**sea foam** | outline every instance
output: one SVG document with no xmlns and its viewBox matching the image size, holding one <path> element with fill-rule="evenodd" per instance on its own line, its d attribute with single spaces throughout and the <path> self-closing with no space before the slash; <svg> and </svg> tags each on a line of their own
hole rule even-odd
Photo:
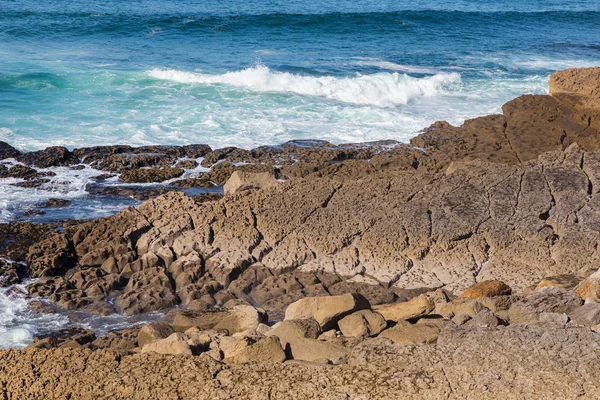
<svg viewBox="0 0 600 400">
<path fill-rule="evenodd" d="M 214 75 L 174 70 L 153 69 L 146 73 L 156 79 L 167 80 L 180 83 L 219 84 L 241 87 L 251 91 L 262 92 L 291 93 L 306 96 L 320 97 L 345 103 L 383 107 L 389 107 L 407 104 L 410 100 L 421 97 L 435 96 L 443 92 L 453 84 L 460 84 L 461 78 L 458 73 L 439 73 L 432 76 L 421 78 L 412 77 L 407 74 L 384 72 L 374 74 L 340 78 L 331 76 L 307 76 L 273 71 L 263 65 L 218 75 Z"/>
</svg>

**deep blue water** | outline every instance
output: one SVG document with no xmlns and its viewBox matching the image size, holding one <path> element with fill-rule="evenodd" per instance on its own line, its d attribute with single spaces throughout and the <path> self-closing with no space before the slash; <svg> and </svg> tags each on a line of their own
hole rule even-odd
<svg viewBox="0 0 600 400">
<path fill-rule="evenodd" d="M 154 0 L 132 1 L 110 0 L 0 0 L 0 138 L 26 150 L 53 145 L 79 146 L 112 143 L 144 144 L 207 143 L 213 146 L 236 145 L 246 147 L 276 143 L 295 138 L 321 138 L 336 142 L 360 141 L 390 138 L 407 140 L 433 121 L 443 119 L 459 124 L 466 118 L 498 111 L 502 103 L 522 93 L 545 93 L 548 75 L 556 69 L 600 64 L 600 2 L 591 0 L 535 1 L 346 1 L 176 1 Z"/>
</svg>

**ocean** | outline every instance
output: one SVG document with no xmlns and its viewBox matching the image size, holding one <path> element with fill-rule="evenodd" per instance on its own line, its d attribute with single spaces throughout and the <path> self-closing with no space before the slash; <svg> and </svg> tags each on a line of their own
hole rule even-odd
<svg viewBox="0 0 600 400">
<path fill-rule="evenodd" d="M 0 0 L 0 139 L 26 152 L 58 145 L 74 147 L 114 144 L 142 145 L 207 143 L 214 148 L 229 146 L 248 148 L 296 139 L 324 139 L 336 144 L 391 139 L 407 142 L 421 130 L 439 119 L 460 125 L 465 119 L 500 112 L 502 104 L 521 94 L 546 94 L 548 75 L 559 69 L 600 65 L 600 3 L 596 0 L 498 0 L 493 2 L 466 0 L 325 1 L 157 0 Z M 34 189 L 11 186 L 13 179 L 0 180 L 0 222 L 14 221 L 29 206 L 52 196 L 74 200 L 68 211 L 57 209 L 48 218 L 90 218 L 112 214 L 132 201 L 89 198 L 84 188 L 96 171 L 52 168 L 57 175 L 51 184 Z M 69 324 L 63 315 L 34 317 L 27 313 L 26 299 L 13 290 L 0 292 L 0 347 L 22 347 L 33 341 L 33 335 Z M 114 320 L 82 318 L 84 325 L 103 328 L 130 323 L 117 315 Z"/>
</svg>

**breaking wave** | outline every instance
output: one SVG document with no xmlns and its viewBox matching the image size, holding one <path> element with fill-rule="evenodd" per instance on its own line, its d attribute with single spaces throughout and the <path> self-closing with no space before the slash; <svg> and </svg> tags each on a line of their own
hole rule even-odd
<svg viewBox="0 0 600 400">
<path fill-rule="evenodd" d="M 146 73 L 152 78 L 180 83 L 199 84 L 218 84 L 234 86 L 257 92 L 289 93 L 307 96 L 319 97 L 345 103 L 383 107 L 390 107 L 407 104 L 411 100 L 422 97 L 431 97 L 447 92 L 461 83 L 461 76 L 457 73 L 439 73 L 432 76 L 420 78 L 413 77 L 406 74 L 394 72 L 384 72 L 368 75 L 341 78 L 330 76 L 306 76 L 282 72 L 273 71 L 263 65 L 218 75 L 214 75 L 174 70 L 166 70 L 154 69 Z"/>
</svg>

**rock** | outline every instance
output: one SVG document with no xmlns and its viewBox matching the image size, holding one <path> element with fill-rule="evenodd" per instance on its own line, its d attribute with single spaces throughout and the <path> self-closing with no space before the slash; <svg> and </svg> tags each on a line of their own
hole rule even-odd
<svg viewBox="0 0 600 400">
<path fill-rule="evenodd" d="M 543 279 L 539 282 L 535 288 L 537 290 L 546 287 L 552 287 L 550 286 L 560 287 L 568 289 L 572 289 L 576 287 L 582 280 L 576 276 L 572 274 L 563 274 L 561 275 L 551 276 Z"/>
<path fill-rule="evenodd" d="M 0 142 L 0 158 L 1 160 L 9 158 L 15 158 L 22 154 L 21 153 L 21 152 L 12 146 L 5 142 L 1 141 Z"/>
<path fill-rule="evenodd" d="M 28 165 L 32 165 L 41 168 L 46 168 L 60 166 L 67 166 L 80 163 L 78 157 L 76 156 L 65 147 L 56 146 L 54 147 L 49 147 L 43 150 L 25 153 L 16 157 L 17 161 L 21 162 Z"/>
<path fill-rule="evenodd" d="M 547 287 L 534 292 L 533 294 L 513 304 L 508 311 L 509 322 L 512 324 L 539 320 L 540 313 L 549 313 L 568 314 L 581 306 L 581 298 L 575 293 L 564 288 L 552 287 Z"/>
<path fill-rule="evenodd" d="M 126 171 L 119 176 L 119 181 L 127 183 L 142 183 L 161 182 L 182 176 L 184 172 L 183 168 L 171 167 L 163 167 L 161 168 L 143 168 Z"/>
<path fill-rule="evenodd" d="M 70 328 L 66 328 L 53 332 L 47 336 L 36 337 L 34 342 L 29 348 L 47 348 L 56 347 L 68 342 L 76 343 L 79 345 L 84 345 L 94 341 L 97 338 L 92 330 L 76 327 L 72 327 Z"/>
<path fill-rule="evenodd" d="M 494 327 L 498 326 L 500 322 L 498 319 L 489 309 L 485 308 L 478 313 L 471 319 L 465 324 L 470 325 L 483 326 L 490 327 Z"/>
<path fill-rule="evenodd" d="M 311 297 L 299 300 L 292 304 L 286 309 L 285 318 L 287 320 L 313 318 L 318 322 L 322 329 L 326 330 L 340 319 L 353 312 L 359 310 L 369 308 L 368 301 L 362 296 L 355 294 L 348 294 L 339 296 Z"/>
<path fill-rule="evenodd" d="M 349 353 L 349 349 L 343 346 L 314 339 L 304 338 L 297 338 L 286 345 L 292 359 L 297 360 L 311 362 L 333 363 L 337 364 L 346 359 Z"/>
<path fill-rule="evenodd" d="M 436 310 L 437 313 L 447 318 L 451 318 L 454 316 L 462 315 L 466 316 L 473 317 L 485 308 L 478 299 L 468 299 L 460 298 L 446 304 L 442 305 L 439 310 Z"/>
<path fill-rule="evenodd" d="M 339 328 L 343 335 L 347 337 L 353 337 L 360 336 L 358 337 L 376 336 L 387 327 L 387 323 L 384 317 L 379 313 L 368 310 L 362 310 L 351 314 L 341 319 L 338 323 Z"/>
<path fill-rule="evenodd" d="M 564 313 L 563 313 L 542 312 L 539 316 L 538 321 L 544 323 L 550 323 L 554 324 L 565 325 L 569 321 L 569 317 Z"/>
<path fill-rule="evenodd" d="M 54 198 L 51 198 L 39 205 L 38 206 L 38 207 L 43 208 L 55 208 L 68 206 L 71 202 L 70 200 Z"/>
<path fill-rule="evenodd" d="M 267 172 L 257 173 L 238 171 L 234 171 L 231 176 L 223 186 L 225 195 L 230 195 L 242 191 L 272 187 L 278 185 L 274 175 Z"/>
<path fill-rule="evenodd" d="M 238 333 L 254 333 L 260 323 L 265 323 L 268 321 L 268 317 L 264 311 L 255 308 L 249 305 L 237 305 L 227 312 L 227 313 L 214 327 L 214 329 L 226 329 L 229 333 L 231 335 Z"/>
<path fill-rule="evenodd" d="M 387 338 L 398 344 L 422 344 L 433 343 L 437 340 L 439 333 L 439 329 L 433 326 L 422 324 L 413 325 L 406 322 L 402 322 L 380 333 L 378 337 Z"/>
<path fill-rule="evenodd" d="M 185 310 L 177 313 L 174 318 L 172 325 L 173 329 L 178 332 L 183 332 L 193 327 L 196 327 L 201 330 L 208 330 L 212 329 L 223 319 L 229 316 L 229 312 L 222 310 L 196 311 L 194 310 Z"/>
<path fill-rule="evenodd" d="M 588 326 L 592 326 L 600 324 L 600 304 L 592 302 L 593 303 L 587 303 L 569 313 L 568 316 L 572 321 L 579 324 Z"/>
<path fill-rule="evenodd" d="M 224 353 L 224 357 L 223 362 L 227 364 L 243 364 L 250 363 L 273 362 L 277 363 L 285 360 L 286 356 L 277 337 L 273 336 L 266 338 L 262 338 L 255 342 L 247 338 L 241 339 L 227 349 Z"/>
<path fill-rule="evenodd" d="M 139 347 L 143 347 L 147 344 L 155 342 L 159 340 L 164 339 L 168 337 L 174 332 L 173 328 L 169 325 L 163 322 L 155 322 L 153 323 L 144 325 L 138 332 L 137 339 Z"/>
<path fill-rule="evenodd" d="M 164 339 L 149 343 L 143 346 L 141 352 L 143 353 L 154 352 L 159 354 L 184 355 L 192 355 L 191 349 L 187 342 L 188 338 L 184 334 L 180 333 L 174 333 Z"/>
<path fill-rule="evenodd" d="M 406 302 L 402 302 L 384 305 L 376 308 L 376 311 L 382 315 L 387 321 L 392 321 L 396 322 L 418 318 L 427 315 L 433 311 L 435 307 L 435 304 L 432 298 L 426 295 L 420 295 Z"/>
<path fill-rule="evenodd" d="M 576 286 L 575 290 L 578 295 L 584 300 L 589 299 L 600 301 L 600 269 L 586 279 L 582 281 Z"/>
<path fill-rule="evenodd" d="M 133 328 L 129 328 L 122 330 L 111 332 L 95 340 L 87 345 L 85 346 L 94 350 L 105 349 L 109 349 L 117 351 L 128 350 L 132 350 L 138 346 L 138 341 L 137 339 L 139 328 L 135 327 Z"/>
<path fill-rule="evenodd" d="M 268 336 L 275 336 L 279 337 L 281 344 L 284 348 L 291 342 L 298 338 L 303 338 L 314 339 L 318 338 L 320 331 L 320 327 L 317 321 L 311 318 L 310 319 L 288 320 L 283 321 L 273 326 L 272 330 L 268 334 Z"/>
<path fill-rule="evenodd" d="M 511 288 L 503 282 L 496 280 L 488 280 L 486 281 L 479 282 L 473 285 L 468 288 L 461 294 L 460 298 L 469 298 L 474 299 L 482 297 L 490 297 L 510 295 L 511 293 Z"/>
<path fill-rule="evenodd" d="M 455 325 L 460 326 L 465 324 L 472 319 L 471 316 L 464 314 L 459 314 L 452 317 L 451 320 Z"/>
</svg>

